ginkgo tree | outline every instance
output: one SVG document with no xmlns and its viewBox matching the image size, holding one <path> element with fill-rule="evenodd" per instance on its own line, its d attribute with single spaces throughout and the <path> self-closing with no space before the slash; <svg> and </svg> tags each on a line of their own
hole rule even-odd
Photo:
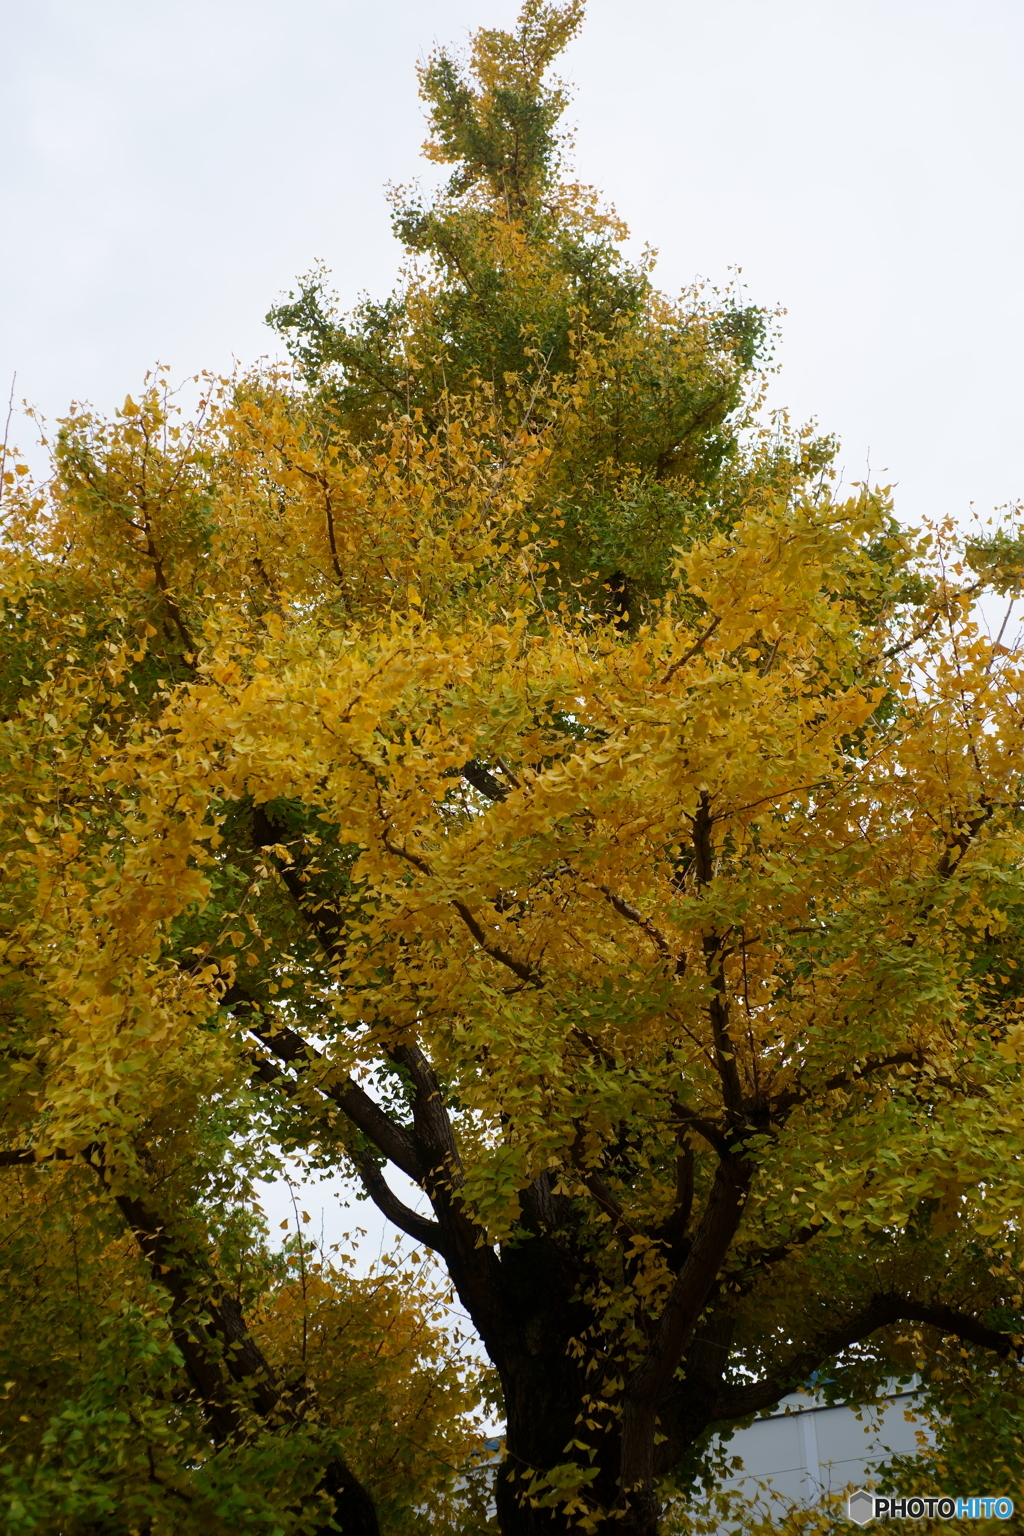
<svg viewBox="0 0 1024 1536">
<path fill-rule="evenodd" d="M 672 303 L 620 254 L 621 229 L 589 191 L 560 181 L 556 127 L 564 93 L 544 79 L 582 10 L 527 0 L 515 33 L 480 32 L 467 69 L 440 53 L 422 69 L 434 158 L 456 166 L 436 208 L 396 214 L 413 256 L 398 296 L 339 320 L 315 278 L 277 312 L 304 376 L 271 370 L 208 386 L 190 423 L 157 380 L 109 421 L 78 408 L 60 426 L 48 485 L 5 462 L 2 950 L 4 1200 L 18 1301 L 9 1325 L 8 1521 L 23 1530 L 484 1530 L 491 1519 L 506 1536 L 607 1529 L 638 1536 L 700 1524 L 713 1439 L 810 1381 L 857 1402 L 914 1371 L 983 1454 L 1012 1442 L 987 1430 L 1019 1395 L 1024 1019 L 1020 648 L 979 628 L 974 603 L 984 584 L 1013 597 L 1022 548 L 1012 527 L 958 555 L 952 529 L 901 530 L 883 491 L 835 488 L 826 442 L 756 420 L 765 320 L 732 300 L 694 292 Z M 507 1429 L 491 1517 L 473 1469 L 473 1383 L 425 1292 L 349 1280 L 337 1264 L 272 1253 L 245 1202 L 273 1148 L 343 1173 L 446 1272 L 490 1359 Z M 55 1363 L 35 1421 L 18 1402 L 52 1341 Z M 394 1171 L 423 1190 L 425 1209 L 405 1201 Z"/>
</svg>

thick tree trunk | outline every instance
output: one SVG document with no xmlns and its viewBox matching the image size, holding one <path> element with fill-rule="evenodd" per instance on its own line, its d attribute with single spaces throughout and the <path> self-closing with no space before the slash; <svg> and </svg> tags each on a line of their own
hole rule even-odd
<svg viewBox="0 0 1024 1536">
<path fill-rule="evenodd" d="M 714 1420 L 720 1392 L 721 1367 L 731 1336 L 731 1319 L 708 1320 L 684 1361 L 685 1376 L 655 1411 L 625 1400 L 603 1436 L 587 1426 L 586 1398 L 595 1385 L 570 1350 L 570 1339 L 580 1336 L 580 1319 L 573 1308 L 558 1304 L 553 1285 L 544 1285 L 543 1245 L 526 1244 L 507 1258 L 529 1270 L 533 1284 L 525 1279 L 519 1293 L 520 1329 L 504 1336 L 502 1349 L 492 1351 L 499 1360 L 506 1407 L 506 1457 L 497 1480 L 497 1509 L 502 1536 L 578 1536 L 579 1524 L 559 1508 L 531 1508 L 525 1496 L 532 1478 L 572 1461 L 598 1469 L 586 1492 L 598 1509 L 614 1512 L 608 1528 L 618 1536 L 659 1536 L 661 1512 L 655 1486 L 657 1473 L 680 1465 Z M 587 1444 L 595 1454 L 593 1464 L 571 1442 Z M 551 1302 L 546 1318 L 537 1305 L 543 1293 Z M 624 1487 L 623 1468 L 632 1469 L 632 1487 Z M 557 1333 L 550 1326 L 556 1314 L 561 1325 Z"/>
<path fill-rule="evenodd" d="M 530 1240 L 502 1252 L 496 1326 L 484 1340 L 501 1375 L 506 1413 L 506 1455 L 497 1480 L 496 1498 L 501 1536 L 578 1536 L 579 1526 L 567 1518 L 560 1508 L 531 1508 L 526 1495 L 532 1481 L 579 1456 L 571 1442 L 591 1438 L 579 1423 L 586 1386 L 583 1370 L 571 1354 L 570 1340 L 581 1335 L 592 1322 L 590 1311 L 572 1299 L 579 1277 L 552 1236 L 538 1232 Z M 614 1482 L 603 1475 L 597 1497 L 603 1502 L 615 1496 Z"/>
<path fill-rule="evenodd" d="M 660 1504 L 654 1491 L 653 1478 L 656 1415 L 652 1413 L 640 1415 L 627 1413 L 623 1418 L 621 1428 L 620 1473 L 622 1468 L 644 1468 L 643 1482 L 622 1491 L 622 1495 L 628 1506 L 616 1536 L 657 1536 L 660 1512 Z"/>
<path fill-rule="evenodd" d="M 532 1508 L 525 1497 L 533 1476 L 574 1460 L 588 1466 L 587 1458 L 570 1445 L 573 1440 L 594 1444 L 594 1434 L 579 1423 L 587 1383 L 569 1360 L 563 1344 L 562 1349 L 523 1350 L 503 1373 L 507 1412 L 506 1457 L 499 1473 L 496 1492 L 499 1526 L 504 1536 L 578 1536 L 578 1519 L 566 1516 L 561 1508 Z M 596 1507 L 617 1512 L 612 1528 L 618 1536 L 658 1536 L 659 1504 L 651 1490 L 640 1490 L 633 1498 L 624 1499 L 618 1477 L 622 1455 L 617 1431 L 596 1440 L 598 1474 L 586 1487 Z M 650 1450 L 653 1456 L 653 1425 Z"/>
<path fill-rule="evenodd" d="M 318 1487 L 332 1498 L 335 1506 L 333 1523 L 318 1530 L 314 1536 L 335 1536 L 339 1530 L 342 1536 L 381 1536 L 375 1506 L 369 1494 L 342 1458 L 336 1457 L 328 1464 Z"/>
<path fill-rule="evenodd" d="M 501 1290 L 505 1326 L 486 1342 L 502 1376 L 506 1415 L 506 1456 L 498 1476 L 496 1498 L 501 1536 L 579 1536 L 578 1520 L 565 1514 L 563 1506 L 532 1508 L 527 1494 L 532 1482 L 538 1483 L 534 1498 L 553 1492 L 543 1481 L 546 1473 L 573 1461 L 591 1464 L 572 1442 L 590 1444 L 596 1453 L 597 1476 L 587 1485 L 587 1494 L 598 1508 L 611 1509 L 618 1501 L 619 1442 L 616 1427 L 598 1435 L 584 1423 L 587 1393 L 593 1386 L 571 1348 L 571 1341 L 582 1336 L 594 1320 L 588 1308 L 571 1298 L 578 1285 L 578 1274 L 567 1270 L 565 1254 L 549 1236 L 541 1235 L 503 1252 Z M 616 1520 L 616 1533 L 626 1529 Z"/>
<path fill-rule="evenodd" d="M 570 1442 L 582 1436 L 577 1420 L 581 1405 L 581 1383 L 566 1357 L 564 1341 L 545 1340 L 539 1334 L 507 1352 L 503 1378 L 506 1412 L 506 1455 L 498 1476 L 497 1507 L 502 1536 L 555 1536 L 579 1530 L 559 1509 L 531 1508 L 526 1497 L 533 1478 L 575 1458 Z"/>
</svg>

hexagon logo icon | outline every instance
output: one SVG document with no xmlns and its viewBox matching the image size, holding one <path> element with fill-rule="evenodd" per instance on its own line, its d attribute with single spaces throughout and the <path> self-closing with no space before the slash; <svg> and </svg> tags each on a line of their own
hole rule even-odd
<svg viewBox="0 0 1024 1536">
<path fill-rule="evenodd" d="M 853 1522 L 862 1526 L 870 1522 L 874 1517 L 874 1497 L 869 1493 L 860 1489 L 848 1497 L 848 1518 Z"/>
</svg>

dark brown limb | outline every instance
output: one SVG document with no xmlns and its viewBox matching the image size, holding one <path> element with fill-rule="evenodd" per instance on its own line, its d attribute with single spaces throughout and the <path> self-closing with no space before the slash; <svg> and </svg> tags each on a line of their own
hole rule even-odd
<svg viewBox="0 0 1024 1536">
<path fill-rule="evenodd" d="M 298 1406 L 284 1399 L 274 1374 L 249 1332 L 236 1299 L 219 1285 L 208 1258 L 174 1235 L 142 1200 L 123 1194 L 113 1196 L 159 1284 L 170 1293 L 173 1332 L 188 1375 L 218 1444 L 244 1436 L 244 1401 L 248 1401 L 264 1421 L 293 1422 L 298 1416 Z M 231 1384 L 246 1388 L 242 1396 L 231 1391 Z M 103 1170 L 98 1168 L 102 1181 L 108 1183 Z"/>
<path fill-rule="evenodd" d="M 743 1291 L 749 1290 L 755 1279 L 762 1271 L 790 1256 L 794 1251 L 810 1242 L 822 1232 L 822 1226 L 809 1226 L 797 1230 L 790 1238 L 770 1247 L 758 1250 L 746 1255 L 744 1267 L 734 1278 L 735 1283 Z"/>
<path fill-rule="evenodd" d="M 806 1384 L 814 1372 L 847 1348 L 866 1339 L 879 1329 L 900 1322 L 916 1322 L 933 1327 L 943 1334 L 991 1351 L 1000 1358 L 1021 1357 L 1024 1350 L 1016 1336 L 990 1328 L 975 1318 L 942 1304 L 928 1304 L 891 1293 L 876 1295 L 863 1307 L 832 1329 L 820 1335 L 814 1344 L 796 1354 L 771 1377 L 755 1383 L 729 1388 L 722 1392 L 715 1406 L 715 1418 L 719 1421 L 740 1418 L 772 1407 L 789 1393 Z"/>
<path fill-rule="evenodd" d="M 958 831 L 950 836 L 936 871 L 940 879 L 946 879 L 951 875 L 967 850 L 977 838 L 978 834 L 992 817 L 996 808 L 994 802 L 986 801 L 975 815 L 966 820 Z"/>
<path fill-rule="evenodd" d="M 465 1207 L 461 1195 L 463 1172 L 455 1132 L 445 1104 L 443 1089 L 430 1062 L 416 1043 L 407 1039 L 394 1045 L 389 1053 L 393 1062 L 407 1073 L 411 1087 L 415 1140 L 426 1173 L 419 1181 L 429 1197 L 442 1234 L 444 1256 L 457 1291 L 493 1358 L 499 1358 L 508 1315 L 501 1299 L 502 1261 L 486 1238 L 485 1230 Z"/>
<path fill-rule="evenodd" d="M 722 1157 L 726 1156 L 729 1150 L 726 1136 L 721 1126 L 716 1122 L 692 1110 L 686 1105 L 676 1100 L 672 1107 L 673 1113 L 680 1127 L 694 1130 Z"/>
<path fill-rule="evenodd" d="M 219 1445 L 251 1434 L 253 1414 L 268 1428 L 295 1426 L 310 1416 L 311 1403 L 309 1391 L 284 1391 L 250 1332 L 236 1297 L 219 1282 L 208 1254 L 184 1236 L 176 1233 L 141 1197 L 120 1193 L 113 1196 L 158 1284 L 169 1293 L 172 1332 L 194 1392 L 203 1409 L 212 1436 Z M 336 1453 L 325 1468 L 319 1487 L 334 1501 L 334 1527 L 346 1536 L 380 1536 L 373 1500 L 347 1463 Z M 91 1148 L 86 1159 L 109 1192 L 110 1185 L 100 1149 Z M 317 1536 L 328 1536 L 326 1527 Z"/>
<path fill-rule="evenodd" d="M 343 924 L 336 918 L 331 922 L 327 909 L 314 903 L 309 885 L 304 878 L 301 866 L 282 857 L 275 857 L 273 861 L 275 869 L 303 917 L 315 934 L 329 960 L 338 960 L 344 957 L 344 939 Z M 261 851 L 284 845 L 288 834 L 272 819 L 265 806 L 259 805 L 254 808 L 252 817 L 254 837 L 257 848 Z"/>
<path fill-rule="evenodd" d="M 694 1152 L 688 1142 L 680 1150 L 676 1159 L 676 1188 L 673 1208 L 663 1222 L 650 1231 L 651 1237 L 666 1244 L 670 1257 L 684 1240 L 691 1215 L 694 1191 Z"/>
<path fill-rule="evenodd" d="M 498 780 L 485 765 L 476 760 L 471 760 L 461 768 L 461 775 L 470 785 L 492 802 L 500 802 L 507 798 L 510 789 Z"/>
<path fill-rule="evenodd" d="M 720 933 L 704 933 L 702 944 L 705 970 L 712 989 L 709 1008 L 716 1069 L 721 1083 L 725 1107 L 734 1126 L 743 1118 L 744 1100 L 736 1055 L 736 1048 L 730 1034 L 728 993 L 725 977 L 725 939 Z M 698 889 L 705 889 L 713 879 L 715 852 L 713 838 L 714 819 L 709 793 L 702 791 L 692 818 L 693 867 Z"/>
<path fill-rule="evenodd" d="M 489 940 L 483 929 L 470 910 L 464 903 L 455 900 L 452 905 L 479 946 L 487 955 L 508 969 L 521 980 L 532 985 L 539 985 L 542 979 L 541 974 L 526 962 L 519 960 L 502 947 Z"/>
<path fill-rule="evenodd" d="M 40 1156 L 31 1148 L 0 1150 L 0 1167 L 21 1167 L 34 1166 L 51 1161 L 72 1160 L 75 1155 L 58 1149 Z"/>
<path fill-rule="evenodd" d="M 402 1202 L 390 1187 L 374 1159 L 367 1153 L 353 1153 L 353 1159 L 358 1175 L 369 1197 L 386 1218 L 416 1242 L 447 1258 L 447 1249 L 438 1223 L 420 1215 Z"/>
<path fill-rule="evenodd" d="M 329 1077 L 330 1065 L 320 1053 L 293 1030 L 276 1028 L 247 1001 L 244 1021 L 247 1029 L 276 1058 L 301 1073 L 314 1066 L 321 1069 L 321 1080 L 312 1079 L 313 1086 L 342 1110 L 350 1121 L 374 1144 L 383 1155 L 416 1182 L 422 1181 L 426 1169 L 409 1129 L 388 1115 L 352 1078 L 339 1083 L 331 1083 Z M 233 1008 L 239 1005 L 231 990 L 225 996 L 226 1005 Z"/>
<path fill-rule="evenodd" d="M 598 1205 L 609 1218 L 612 1228 L 627 1244 L 637 1237 L 639 1229 L 630 1223 L 621 1205 L 594 1170 L 580 1169 L 580 1176 L 582 1181 Z"/>
<path fill-rule="evenodd" d="M 360 1180 L 368 1196 L 387 1218 L 417 1241 L 444 1255 L 445 1250 L 440 1226 L 407 1207 L 392 1191 L 375 1159 L 369 1152 L 349 1147 L 348 1151 Z M 298 1079 L 284 1074 L 269 1059 L 256 1057 L 253 1061 L 254 1077 L 289 1097 L 293 1097 L 302 1085 Z"/>
<path fill-rule="evenodd" d="M 859 1069 L 835 1074 L 814 1090 L 805 1089 L 801 1086 L 788 1090 L 771 1101 L 772 1120 L 778 1120 L 788 1114 L 791 1109 L 806 1101 L 812 1093 L 831 1092 L 854 1087 L 858 1083 L 886 1069 L 911 1063 L 920 1068 L 924 1062 L 924 1052 L 919 1046 L 894 1052 L 884 1057 L 869 1057 Z"/>
<path fill-rule="evenodd" d="M 709 1002 L 709 1012 L 715 1051 L 715 1062 L 722 1088 L 723 1098 L 733 1124 L 741 1121 L 744 1111 L 744 1098 L 736 1056 L 736 1047 L 731 1035 L 729 1002 L 724 975 L 724 967 L 719 951 L 719 940 L 707 937 L 704 942 L 705 961 L 715 986 L 715 991 Z"/>
<path fill-rule="evenodd" d="M 436 1180 L 441 1176 L 450 1192 L 462 1183 L 462 1168 L 453 1127 L 445 1105 L 441 1085 L 430 1063 L 420 1048 L 414 1042 L 406 1041 L 395 1045 L 390 1052 L 392 1060 L 407 1073 L 413 1088 L 413 1115 L 416 1138 L 427 1166 L 426 1175 Z"/>
<path fill-rule="evenodd" d="M 564 1230 L 571 1216 L 571 1201 L 563 1194 L 554 1194 L 552 1175 L 546 1169 L 534 1179 L 521 1194 L 522 1207 L 528 1222 L 535 1230 L 545 1229 L 549 1232 L 559 1232 Z"/>
<path fill-rule="evenodd" d="M 672 964 L 676 973 L 681 975 L 685 967 L 685 959 L 678 960 L 663 934 L 637 909 L 607 886 L 602 884 L 596 887 L 604 895 L 614 910 L 627 921 L 638 927 L 645 933 L 661 956 Z"/>
<path fill-rule="evenodd" d="M 541 974 L 528 964 L 519 960 L 489 938 L 469 907 L 457 899 L 449 903 L 458 914 L 480 948 L 490 957 L 507 968 L 521 980 L 534 985 L 540 985 Z M 396 844 L 386 837 L 382 840 L 385 848 L 391 854 L 404 860 L 429 877 L 432 873 L 429 863 L 420 856 Z"/>
<path fill-rule="evenodd" d="M 683 667 L 698 654 L 717 629 L 721 621 L 721 616 L 716 616 L 708 627 L 686 653 L 670 666 L 660 680 L 660 686 L 666 686 Z"/>
<path fill-rule="evenodd" d="M 628 1379 L 622 1401 L 621 1488 L 640 1510 L 654 1503 L 654 1447 L 657 1413 L 692 1337 L 698 1319 L 712 1291 L 722 1263 L 741 1220 L 753 1173 L 753 1165 L 740 1158 L 724 1158 L 719 1164 L 706 1205 L 694 1235 L 692 1246 L 681 1268 L 645 1354 Z"/>
</svg>

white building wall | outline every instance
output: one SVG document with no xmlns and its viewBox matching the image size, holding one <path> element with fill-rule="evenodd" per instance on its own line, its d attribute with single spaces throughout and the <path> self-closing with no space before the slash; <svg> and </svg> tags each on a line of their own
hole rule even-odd
<svg viewBox="0 0 1024 1536">
<path fill-rule="evenodd" d="M 773 1413 L 736 1432 L 724 1445 L 728 1458 L 741 1457 L 743 1468 L 722 1486 L 757 1504 L 760 1515 L 780 1515 L 793 1504 L 810 1507 L 825 1494 L 840 1494 L 850 1487 L 871 1487 L 873 1466 L 895 1454 L 916 1454 L 920 1449 L 919 1434 L 933 1438 L 924 1421 L 913 1414 L 914 1391 L 895 1392 L 874 1407 L 857 1409 L 845 1406 L 830 1407 L 804 1392 L 787 1396 Z M 500 1456 L 500 1440 L 486 1442 L 496 1469 Z M 734 1525 L 722 1527 L 722 1536 L 735 1531 Z"/>
<path fill-rule="evenodd" d="M 923 1420 L 908 1421 L 908 1412 L 913 1418 L 914 1394 L 910 1391 L 894 1394 L 877 1407 L 861 1409 L 861 1419 L 850 1406 L 829 1407 L 807 1395 L 797 1393 L 784 1400 L 774 1413 L 735 1433 L 724 1445 L 729 1457 L 740 1456 L 744 1468 L 724 1486 L 759 1502 L 768 1512 L 779 1513 L 792 1502 L 806 1507 L 816 1502 L 823 1493 L 840 1493 L 849 1485 L 864 1486 L 871 1482 L 871 1467 L 893 1454 L 915 1454 L 921 1448 L 917 1435 L 925 1431 Z"/>
</svg>

